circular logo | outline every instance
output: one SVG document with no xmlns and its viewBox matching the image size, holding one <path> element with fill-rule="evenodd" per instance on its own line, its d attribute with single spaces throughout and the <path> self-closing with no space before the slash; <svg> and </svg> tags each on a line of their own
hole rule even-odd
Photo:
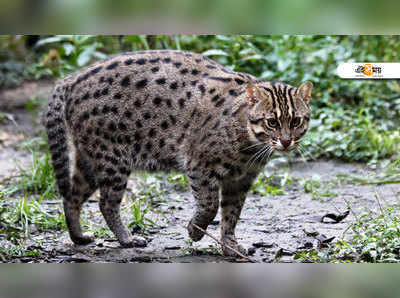
<svg viewBox="0 0 400 298">
<path fill-rule="evenodd" d="M 372 64 L 365 64 L 364 66 L 363 73 L 367 76 L 371 76 L 373 73 L 373 68 Z"/>
</svg>

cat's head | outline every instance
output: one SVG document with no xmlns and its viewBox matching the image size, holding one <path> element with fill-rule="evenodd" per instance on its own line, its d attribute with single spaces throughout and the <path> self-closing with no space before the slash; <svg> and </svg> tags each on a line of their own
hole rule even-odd
<svg viewBox="0 0 400 298">
<path fill-rule="evenodd" d="M 302 138 L 305 134 L 309 126 L 310 116 L 311 111 L 309 105 L 313 86 L 311 82 L 305 82 L 297 88 L 283 83 L 272 83 L 266 82 L 261 84 L 249 85 L 247 88 L 247 98 L 249 106 L 248 115 L 248 128 L 251 140 L 255 143 L 262 143 L 269 146 L 271 149 L 279 151 L 290 151 L 296 148 Z"/>
</svg>

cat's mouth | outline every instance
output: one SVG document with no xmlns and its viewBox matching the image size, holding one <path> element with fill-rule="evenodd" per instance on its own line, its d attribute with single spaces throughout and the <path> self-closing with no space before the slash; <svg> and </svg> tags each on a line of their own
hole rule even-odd
<svg viewBox="0 0 400 298">
<path fill-rule="evenodd" d="M 289 144 L 282 144 L 281 142 L 275 141 L 277 142 L 273 142 L 271 147 L 272 147 L 273 150 L 276 151 L 284 153 L 288 153 L 296 149 L 297 147 L 297 143 L 291 140 Z"/>
</svg>

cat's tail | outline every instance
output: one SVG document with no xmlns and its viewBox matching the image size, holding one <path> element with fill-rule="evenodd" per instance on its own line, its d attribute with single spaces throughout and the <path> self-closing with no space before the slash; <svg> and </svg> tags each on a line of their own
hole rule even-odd
<svg viewBox="0 0 400 298">
<path fill-rule="evenodd" d="M 44 119 L 48 140 L 49 148 L 57 184 L 60 193 L 66 200 L 70 199 L 71 194 L 70 159 L 70 153 L 71 149 L 68 143 L 68 134 L 65 116 L 65 103 L 67 100 L 66 95 L 60 83 L 55 85 L 52 96 L 49 100 L 47 110 Z"/>
</svg>

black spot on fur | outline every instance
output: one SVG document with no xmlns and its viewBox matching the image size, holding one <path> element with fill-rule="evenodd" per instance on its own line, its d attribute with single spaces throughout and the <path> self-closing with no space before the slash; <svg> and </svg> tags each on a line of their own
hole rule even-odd
<svg viewBox="0 0 400 298">
<path fill-rule="evenodd" d="M 132 114 L 132 112 L 130 111 L 125 111 L 124 116 L 127 118 L 131 118 Z"/>
<path fill-rule="evenodd" d="M 224 104 L 225 100 L 223 97 L 222 99 L 218 101 L 215 105 L 215 107 L 219 107 Z"/>
<path fill-rule="evenodd" d="M 137 128 L 142 128 L 143 126 L 140 120 L 137 120 L 135 123 Z"/>
<path fill-rule="evenodd" d="M 94 75 L 98 73 L 102 68 L 102 66 L 100 66 L 96 68 L 92 70 L 91 69 L 91 74 Z"/>
<path fill-rule="evenodd" d="M 127 65 L 131 65 L 133 63 L 133 59 L 130 58 L 126 60 L 123 62 Z"/>
<path fill-rule="evenodd" d="M 199 90 L 200 90 L 202 95 L 204 95 L 204 94 L 206 90 L 204 86 L 204 84 L 203 86 L 202 84 L 198 86 Z"/>
<path fill-rule="evenodd" d="M 121 151 L 118 149 L 117 148 L 113 148 L 113 153 L 118 157 L 122 157 Z"/>
<path fill-rule="evenodd" d="M 115 105 L 110 108 L 110 109 L 112 113 L 117 114 L 118 112 L 118 110 L 117 105 L 116 107 Z"/>
<path fill-rule="evenodd" d="M 191 72 L 192 75 L 197 75 L 201 72 L 199 70 L 195 69 L 194 68 Z"/>
<path fill-rule="evenodd" d="M 122 87 L 126 87 L 130 85 L 130 80 L 129 76 L 124 77 L 121 81 L 121 85 Z"/>
<path fill-rule="evenodd" d="M 141 102 L 139 100 L 135 100 L 134 104 L 136 106 L 134 107 L 140 108 L 141 106 Z"/>
<path fill-rule="evenodd" d="M 175 62 L 174 65 L 176 68 L 180 68 L 182 65 L 182 63 L 180 62 Z"/>
<path fill-rule="evenodd" d="M 174 82 L 170 84 L 170 89 L 173 89 L 174 90 L 178 88 L 178 83 L 176 82 Z"/>
<path fill-rule="evenodd" d="M 134 145 L 134 150 L 136 153 L 140 152 L 141 146 L 141 145 L 137 143 L 135 144 Z"/>
<path fill-rule="evenodd" d="M 166 80 L 165 78 L 160 78 L 156 80 L 156 83 L 160 85 L 161 85 L 165 84 Z"/>
<path fill-rule="evenodd" d="M 148 61 L 153 64 L 159 62 L 160 60 L 160 58 L 155 58 Z"/>
<path fill-rule="evenodd" d="M 101 90 L 96 90 L 93 95 L 93 96 L 95 99 L 99 98 L 101 94 L 100 91 Z"/>
<path fill-rule="evenodd" d="M 104 88 L 101 93 L 103 94 L 101 95 L 107 95 L 109 91 L 108 92 L 108 88 Z"/>
<path fill-rule="evenodd" d="M 169 126 L 167 121 L 163 121 L 161 124 L 161 128 L 165 130 L 166 128 L 167 130 Z"/>
<path fill-rule="evenodd" d="M 147 79 L 143 79 L 137 82 L 136 83 L 135 85 L 137 89 L 139 89 L 143 88 L 147 85 L 148 81 Z"/>
<path fill-rule="evenodd" d="M 110 76 L 107 80 L 108 84 L 111 85 L 114 81 L 115 80 L 111 77 Z"/>
<path fill-rule="evenodd" d="M 190 99 L 192 95 L 193 94 L 189 91 L 187 91 L 186 94 L 187 99 Z"/>
<path fill-rule="evenodd" d="M 108 105 L 104 105 L 102 111 L 103 114 L 106 114 L 110 112 L 110 107 Z"/>
<path fill-rule="evenodd" d="M 162 101 L 162 99 L 158 97 L 155 97 L 153 100 L 153 104 L 158 105 L 160 105 Z"/>
<path fill-rule="evenodd" d="M 230 95 L 236 97 L 239 95 L 237 91 L 238 90 L 232 89 L 230 89 L 229 92 Z"/>
<path fill-rule="evenodd" d="M 115 62 L 114 62 L 106 67 L 107 70 L 111 70 L 116 68 L 119 64 L 119 62 L 117 61 Z"/>
<path fill-rule="evenodd" d="M 171 59 L 167 57 L 168 58 L 164 58 L 163 61 L 166 63 L 170 63 L 171 61 Z"/>
<path fill-rule="evenodd" d="M 157 73 L 159 71 L 159 67 L 154 67 L 152 69 L 151 67 L 151 71 L 154 73 Z"/>
<path fill-rule="evenodd" d="M 198 80 L 194 80 L 192 81 L 191 82 L 191 86 L 196 86 L 196 85 L 198 82 Z"/>
<path fill-rule="evenodd" d="M 214 96 L 211 100 L 213 102 L 217 101 L 220 97 L 218 94 Z"/>
<path fill-rule="evenodd" d="M 219 81 L 226 83 L 231 82 L 232 80 L 232 78 L 218 77 L 209 77 L 209 79 Z"/>
<path fill-rule="evenodd" d="M 178 103 L 181 109 L 182 108 L 183 108 L 185 104 L 185 99 L 184 98 L 180 98 L 178 101 Z"/>
<path fill-rule="evenodd" d="M 116 174 L 116 171 L 113 169 L 109 167 L 110 168 L 106 168 L 106 171 L 107 175 L 112 176 Z"/>
<path fill-rule="evenodd" d="M 141 136 L 141 135 L 137 130 L 134 135 L 134 139 L 137 141 L 140 141 L 142 137 Z"/>
<path fill-rule="evenodd" d="M 172 115 L 169 115 L 169 117 L 171 121 L 172 124 L 175 125 L 177 121 L 176 122 L 176 118 Z"/>
<path fill-rule="evenodd" d="M 114 122 L 110 122 L 108 126 L 108 129 L 112 131 L 113 132 L 117 131 L 116 130 L 116 126 Z"/>
<path fill-rule="evenodd" d="M 123 122 L 119 122 L 118 125 L 119 130 L 125 131 L 126 129 L 127 131 L 127 127 L 125 123 Z"/>
<path fill-rule="evenodd" d="M 86 92 L 84 96 L 83 95 L 82 100 L 87 100 L 89 97 L 90 96 L 88 92 Z"/>
<path fill-rule="evenodd" d="M 159 142 L 159 147 L 161 148 L 165 146 L 165 142 L 164 139 L 160 139 Z"/>
<path fill-rule="evenodd" d="M 153 128 L 152 127 L 149 131 L 148 136 L 151 137 L 155 137 L 156 135 L 156 130 Z"/>
<path fill-rule="evenodd" d="M 152 145 L 152 144 L 153 143 L 150 142 L 146 143 L 145 147 L 147 151 L 151 151 Z"/>
<path fill-rule="evenodd" d="M 244 84 L 244 80 L 237 78 L 234 79 L 236 83 L 240 85 Z"/>
<path fill-rule="evenodd" d="M 151 116 L 149 112 L 145 112 L 143 115 L 144 119 L 147 120 L 151 118 Z"/>
<path fill-rule="evenodd" d="M 121 99 L 122 96 L 121 93 L 117 93 L 112 97 L 115 99 Z"/>
<path fill-rule="evenodd" d="M 189 71 L 189 70 L 185 68 L 183 69 L 179 72 L 183 75 L 188 73 Z"/>
<path fill-rule="evenodd" d="M 136 61 L 135 63 L 139 65 L 143 65 L 146 64 L 147 60 L 143 58 L 141 58 L 137 60 Z"/>
</svg>

